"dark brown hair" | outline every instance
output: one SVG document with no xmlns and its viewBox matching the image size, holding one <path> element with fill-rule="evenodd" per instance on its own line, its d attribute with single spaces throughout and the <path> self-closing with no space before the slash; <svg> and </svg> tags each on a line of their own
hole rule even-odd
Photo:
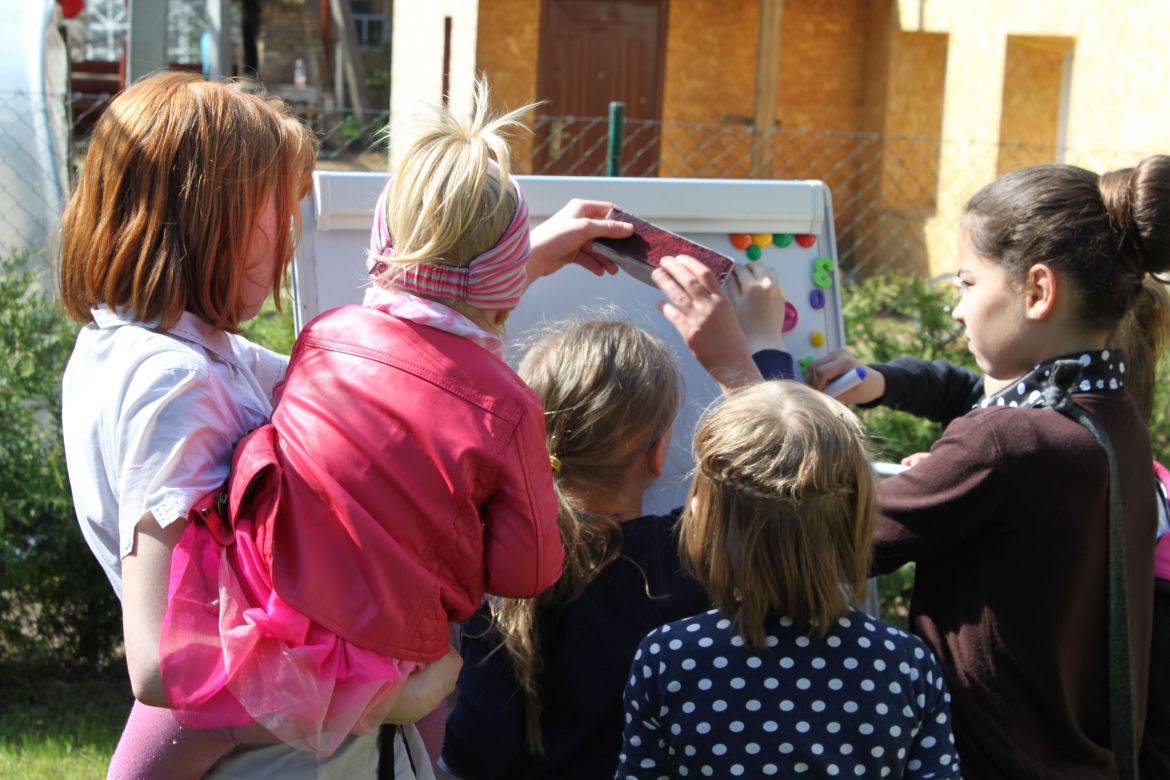
<svg viewBox="0 0 1170 780">
<path fill-rule="evenodd" d="M 1158 359 L 1170 339 L 1170 317 L 1163 316 L 1165 312 L 1170 311 L 1170 296 L 1164 283 L 1147 273 L 1142 290 L 1135 304 L 1123 319 L 1111 344 L 1122 351 L 1126 365 L 1125 386 L 1135 401 L 1142 416 L 1148 421 L 1152 415 L 1155 397 Z"/>
<path fill-rule="evenodd" d="M 80 180 L 63 214 L 59 281 L 63 307 L 72 318 L 87 323 L 95 305 L 133 309 L 141 321 L 158 321 L 165 330 L 187 310 L 216 328 L 237 331 L 243 308 L 242 293 L 249 242 L 270 197 L 274 200 L 277 215 L 276 258 L 271 284 L 279 302 L 280 283 L 294 247 L 299 224 L 299 202 L 309 188 L 317 148 L 311 133 L 278 102 L 244 92 L 233 84 L 204 81 L 192 73 L 163 72 L 141 80 L 114 99 L 96 125 Z"/>
<path fill-rule="evenodd" d="M 975 249 L 982 257 L 1003 264 L 1009 279 L 1020 284 L 1031 266 L 1042 262 L 1073 286 L 1078 302 L 1081 321 L 1088 327 L 1115 333 L 1128 315 L 1134 314 L 1124 338 L 1130 363 L 1154 367 L 1168 315 L 1163 297 L 1144 286 L 1148 276 L 1170 270 L 1170 156 L 1151 156 L 1136 166 L 1100 175 L 1071 165 L 1042 165 L 1009 173 L 981 190 L 967 203 L 965 221 Z"/>
<path fill-rule="evenodd" d="M 544 406 L 549 451 L 560 463 L 553 480 L 558 500 L 558 524 L 566 555 L 560 580 L 535 599 L 496 599 L 491 602 L 494 628 L 499 632 L 512 661 L 525 704 L 527 742 L 534 755 L 544 754 L 540 726 L 542 703 L 538 681 L 542 663 L 537 627 L 541 614 L 574 601 L 605 567 L 621 556 L 621 532 L 618 520 L 593 511 L 597 500 L 612 490 L 670 429 L 678 410 L 682 385 L 674 362 L 662 341 L 635 326 L 620 322 L 594 321 L 576 324 L 537 343 L 525 356 L 518 373 L 538 393 Z"/>
<path fill-rule="evenodd" d="M 764 649 L 768 621 L 786 616 L 800 630 L 821 637 L 864 596 L 870 561 L 875 488 L 861 424 L 849 410 L 830 397 L 796 382 L 771 380 L 735 392 L 705 416 L 695 437 L 696 472 L 683 514 L 680 547 L 682 559 L 750 647 Z"/>
</svg>

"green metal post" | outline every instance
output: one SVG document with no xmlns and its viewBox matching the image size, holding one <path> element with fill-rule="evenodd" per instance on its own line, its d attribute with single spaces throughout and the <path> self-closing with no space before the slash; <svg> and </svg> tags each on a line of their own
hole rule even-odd
<svg viewBox="0 0 1170 780">
<path fill-rule="evenodd" d="M 607 156 L 606 175 L 612 177 L 620 175 L 623 130 L 625 103 L 618 101 L 611 101 L 609 106 L 608 147 Z"/>
</svg>

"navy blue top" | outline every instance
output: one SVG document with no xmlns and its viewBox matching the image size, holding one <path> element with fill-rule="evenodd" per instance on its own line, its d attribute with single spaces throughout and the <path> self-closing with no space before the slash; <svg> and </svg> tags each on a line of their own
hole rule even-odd
<svg viewBox="0 0 1170 780">
<path fill-rule="evenodd" d="M 752 358 L 762 375 L 766 379 L 793 379 L 795 375 L 795 368 L 793 358 L 789 352 L 776 349 L 764 349 L 753 353 Z"/>
<path fill-rule="evenodd" d="M 707 610 L 712 604 L 700 585 L 682 572 L 674 530 L 680 509 L 668 516 L 646 516 L 622 524 L 623 557 L 604 569 L 576 601 L 539 616 L 538 632 L 544 668 L 539 678 L 542 691 L 542 735 L 546 755 L 538 758 L 529 752 L 525 738 L 524 702 L 517 686 L 510 657 L 500 645 L 498 635 L 488 630 L 490 617 L 485 607 L 463 626 L 461 653 L 465 662 L 458 681 L 458 697 L 447 722 L 442 762 L 450 772 L 467 780 L 486 778 L 612 778 L 617 762 L 623 722 L 621 694 L 635 650 L 648 631 L 669 622 Z M 765 379 L 791 379 L 794 375 L 793 357 L 785 351 L 768 349 L 752 356 Z"/>
<path fill-rule="evenodd" d="M 812 639 L 796 630 L 786 617 L 770 626 L 765 651 L 750 650 L 722 614 L 714 610 L 652 631 L 640 645 L 632 665 L 625 695 L 626 725 L 617 778 L 719 777 L 861 777 L 956 778 L 960 776 L 951 730 L 949 699 L 938 663 L 921 640 L 856 610 L 838 621 L 823 639 Z"/>
<path fill-rule="evenodd" d="M 600 572 L 576 601 L 539 615 L 538 632 L 544 668 L 539 677 L 542 693 L 542 736 L 546 755 L 538 758 L 528 751 L 525 736 L 524 701 L 516 683 L 511 660 L 495 632 L 488 632 L 487 612 L 483 609 L 463 627 L 461 652 L 465 662 L 458 681 L 458 697 L 448 720 L 442 756 L 446 768 L 460 778 L 610 778 L 616 769 L 623 720 L 621 694 L 635 650 L 650 628 L 710 609 L 710 601 L 698 583 L 682 573 L 677 550 L 676 513 L 666 516 L 645 516 L 621 524 L 623 555 Z"/>
</svg>

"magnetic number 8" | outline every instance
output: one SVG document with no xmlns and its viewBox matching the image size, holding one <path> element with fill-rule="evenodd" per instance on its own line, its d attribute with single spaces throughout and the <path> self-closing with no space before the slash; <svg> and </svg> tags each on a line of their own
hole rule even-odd
<svg viewBox="0 0 1170 780">
<path fill-rule="evenodd" d="M 820 257 L 813 264 L 812 282 L 816 287 L 824 289 L 832 286 L 833 282 L 833 273 L 835 269 L 833 261 L 827 257 Z"/>
</svg>

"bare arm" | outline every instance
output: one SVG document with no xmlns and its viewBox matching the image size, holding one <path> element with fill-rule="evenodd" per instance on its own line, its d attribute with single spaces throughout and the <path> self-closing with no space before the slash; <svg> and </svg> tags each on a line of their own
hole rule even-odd
<svg viewBox="0 0 1170 780">
<path fill-rule="evenodd" d="M 531 232 L 531 258 L 528 264 L 528 286 L 540 278 L 548 275 L 571 263 L 579 265 L 597 276 L 617 273 L 617 267 L 612 261 L 595 255 L 589 250 L 589 243 L 593 238 L 604 237 L 621 238 L 632 234 L 633 226 L 626 222 L 604 219 L 614 204 L 605 202 L 574 199 Z"/>
<path fill-rule="evenodd" d="M 166 611 L 172 551 L 187 527 L 187 520 L 178 520 L 161 529 L 152 513 L 147 512 L 136 526 L 134 548 L 122 559 L 123 593 L 123 626 L 127 665 L 134 697 L 144 704 L 160 707 L 169 706 L 161 679 L 159 651 L 161 628 Z"/>
<path fill-rule="evenodd" d="M 387 723 L 407 724 L 416 722 L 434 710 L 455 690 L 456 684 L 463 662 L 459 652 L 450 645 L 444 657 L 411 674 L 402 685 L 392 708 L 385 719 Z"/>
<path fill-rule="evenodd" d="M 676 257 L 665 257 L 651 276 L 668 300 L 659 303 L 659 307 L 665 317 L 679 332 L 700 363 L 712 376 L 724 392 L 762 380 L 762 376 L 752 359 L 747 340 L 728 299 L 707 267 L 691 257 L 683 255 Z"/>
</svg>

